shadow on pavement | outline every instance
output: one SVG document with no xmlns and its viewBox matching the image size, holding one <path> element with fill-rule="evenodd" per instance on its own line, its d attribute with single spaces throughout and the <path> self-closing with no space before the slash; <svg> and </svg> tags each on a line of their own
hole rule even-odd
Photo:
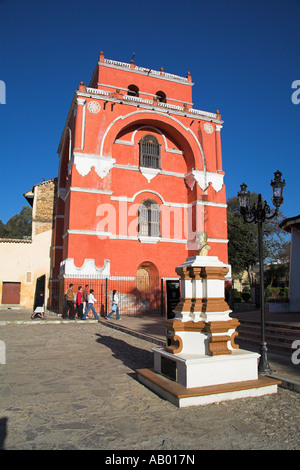
<svg viewBox="0 0 300 470">
<path fill-rule="evenodd" d="M 100 334 L 96 334 L 98 343 L 102 344 L 111 350 L 115 358 L 123 362 L 126 366 L 135 371 L 136 369 L 153 367 L 153 353 L 137 347 L 133 346 L 122 340 Z"/>
<path fill-rule="evenodd" d="M 7 424 L 8 418 L 4 417 L 5 418 L 0 418 L 0 450 L 4 450 L 4 443 L 6 438 L 7 432 Z"/>
</svg>

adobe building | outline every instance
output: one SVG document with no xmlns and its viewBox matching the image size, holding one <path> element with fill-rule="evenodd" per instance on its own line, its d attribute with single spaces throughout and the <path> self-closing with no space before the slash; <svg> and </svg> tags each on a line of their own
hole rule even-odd
<svg viewBox="0 0 300 470">
<path fill-rule="evenodd" d="M 226 199 L 222 164 L 221 141 L 222 120 L 220 114 L 194 109 L 192 97 L 192 79 L 190 73 L 185 77 L 137 66 L 134 62 L 124 63 L 107 59 L 101 53 L 89 85 L 80 84 L 74 94 L 59 146 L 58 194 L 55 219 L 51 273 L 53 287 L 59 285 L 60 299 L 68 284 L 84 285 L 86 280 L 109 279 L 130 279 L 136 282 L 135 291 L 159 278 L 164 289 L 166 281 L 178 279 L 175 269 L 189 256 L 196 254 L 198 248 L 197 233 L 203 231 L 207 232 L 210 255 L 217 256 L 224 264 L 228 263 L 227 241 Z"/>
<path fill-rule="evenodd" d="M 0 239 L 0 256 L 1 260 L 0 271 L 0 298 L 2 307 L 8 306 L 33 307 L 36 296 L 42 291 L 46 302 L 49 296 L 48 290 L 50 273 L 50 251 L 52 240 L 53 225 L 57 180 L 54 178 L 36 185 L 29 191 L 23 195 L 32 208 L 32 234 L 30 239 L 8 239 L 4 238 Z"/>
</svg>

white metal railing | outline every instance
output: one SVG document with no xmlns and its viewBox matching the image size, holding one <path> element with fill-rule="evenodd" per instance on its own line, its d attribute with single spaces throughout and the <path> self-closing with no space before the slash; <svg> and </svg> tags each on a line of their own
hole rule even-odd
<svg viewBox="0 0 300 470">
<path fill-rule="evenodd" d="M 179 76 L 174 74 L 167 73 L 163 73 L 163 74 L 159 71 L 158 71 L 143 67 L 141 67 L 134 65 L 134 70 L 149 74 L 150 75 L 156 75 L 163 76 L 170 79 L 188 82 L 188 78 Z M 113 60 L 108 59 L 104 59 L 105 63 L 121 67 L 131 68 L 131 64 Z"/>
<path fill-rule="evenodd" d="M 108 59 L 104 59 L 104 62 L 109 64 L 116 65 L 121 67 L 125 67 L 130 68 L 130 64 L 117 61 Z"/>
<path fill-rule="evenodd" d="M 167 103 L 158 102 L 156 107 L 160 107 L 168 109 L 172 109 L 177 111 L 195 114 L 217 119 L 217 114 L 191 108 L 186 110 L 184 107 L 179 106 Z M 126 100 L 154 106 L 153 100 L 150 100 L 134 96 L 128 95 L 123 95 L 121 99 L 125 99 Z M 100 95 L 109 96 L 110 92 L 104 90 L 87 87 L 86 89 L 87 93 L 97 94 Z"/>
<path fill-rule="evenodd" d="M 168 73 L 164 73 L 164 75 L 165 77 L 178 80 L 188 82 L 188 78 L 179 76 L 172 74 Z"/>
<path fill-rule="evenodd" d="M 217 118 L 217 114 L 204 111 L 195 109 L 188 109 L 188 112 L 191 113 L 202 115 L 216 119 Z"/>
<path fill-rule="evenodd" d="M 134 101 L 146 104 L 153 104 L 153 101 L 146 99 L 145 99 L 130 95 L 123 95 L 122 99 L 133 101 Z"/>
<path fill-rule="evenodd" d="M 99 94 L 102 95 L 109 96 L 110 93 L 108 91 L 100 90 L 102 89 L 97 89 L 89 87 L 86 88 L 87 93 Z"/>
<path fill-rule="evenodd" d="M 170 104 L 161 102 L 158 102 L 158 106 L 164 107 L 170 109 L 175 109 L 180 111 L 184 111 L 184 108 L 180 106 Z"/>
</svg>

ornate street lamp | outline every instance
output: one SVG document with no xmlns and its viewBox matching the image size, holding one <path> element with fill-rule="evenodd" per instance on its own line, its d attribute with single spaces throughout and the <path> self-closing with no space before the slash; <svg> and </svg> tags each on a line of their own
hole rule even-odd
<svg viewBox="0 0 300 470">
<path fill-rule="evenodd" d="M 281 180 L 282 173 L 278 171 L 274 173 L 274 181 L 271 180 L 271 184 L 273 192 L 273 196 L 272 201 L 275 207 L 272 213 L 269 205 L 262 198 L 261 194 L 258 195 L 257 204 L 250 205 L 250 193 L 247 189 L 247 186 L 244 182 L 240 187 L 242 188 L 238 193 L 240 212 L 244 219 L 244 222 L 251 223 L 257 223 L 258 227 L 258 243 L 259 253 L 260 275 L 260 299 L 261 321 L 261 329 L 260 360 L 258 368 L 259 373 L 265 375 L 271 373 L 271 369 L 268 362 L 267 355 L 267 345 L 265 339 L 265 322 L 264 299 L 264 277 L 263 254 L 263 235 L 262 224 L 267 219 L 271 219 L 277 215 L 279 207 L 283 204 L 283 189 L 285 185 L 285 180 Z"/>
</svg>

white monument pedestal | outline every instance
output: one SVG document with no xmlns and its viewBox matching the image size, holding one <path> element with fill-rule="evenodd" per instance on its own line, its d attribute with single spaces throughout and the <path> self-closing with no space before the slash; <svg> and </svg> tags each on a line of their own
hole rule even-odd
<svg viewBox="0 0 300 470">
<path fill-rule="evenodd" d="M 165 321 L 166 331 L 166 348 L 154 348 L 154 370 L 144 369 L 137 371 L 139 380 L 159 395 L 180 407 L 185 406 L 205 404 L 242 397 L 258 396 L 277 392 L 277 385 L 281 382 L 262 376 L 258 376 L 257 367 L 259 354 L 239 349 L 234 340 L 237 335 L 235 330 L 239 323 L 236 319 L 230 317 L 231 311 L 224 299 L 225 277 L 229 269 L 215 257 L 203 256 L 193 256 L 175 270 L 180 275 L 181 291 L 180 301 L 174 310 L 175 319 Z"/>
</svg>

